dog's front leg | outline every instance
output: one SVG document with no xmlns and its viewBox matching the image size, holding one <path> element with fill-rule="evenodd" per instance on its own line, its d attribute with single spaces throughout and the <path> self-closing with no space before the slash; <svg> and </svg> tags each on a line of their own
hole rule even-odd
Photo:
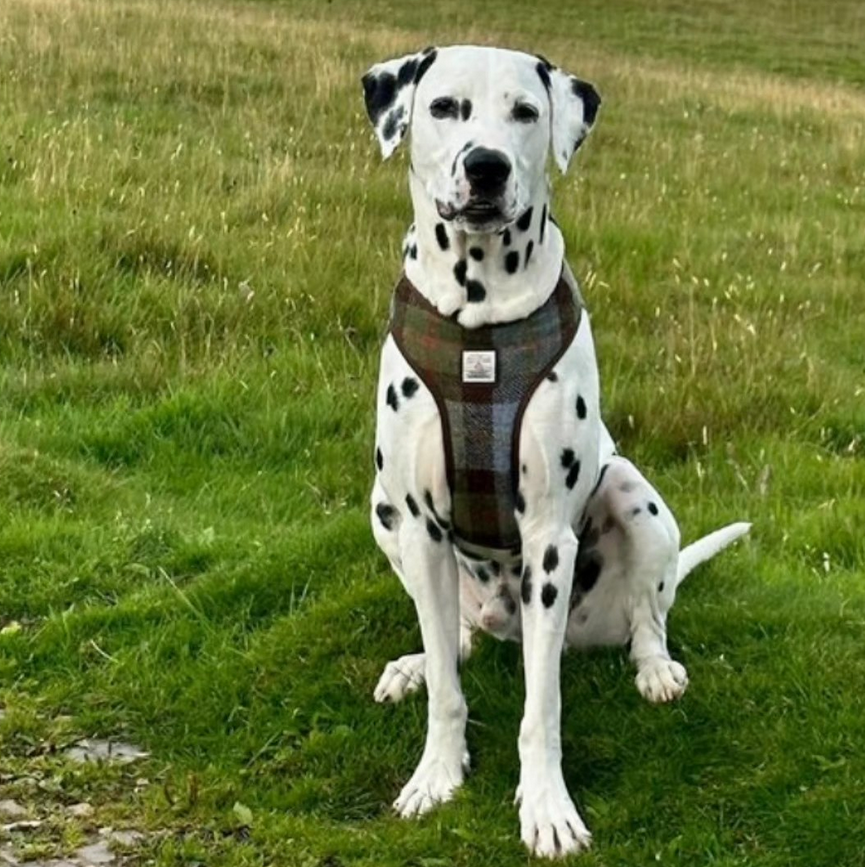
<svg viewBox="0 0 865 867">
<path fill-rule="evenodd" d="M 405 521 L 400 528 L 399 542 L 404 573 L 417 610 L 425 654 L 425 674 L 428 696 L 428 726 L 425 746 L 420 763 L 394 803 L 395 810 L 405 817 L 423 814 L 440 802 L 449 800 L 463 779 L 468 763 L 465 735 L 467 708 L 460 686 L 458 670 L 459 636 L 459 594 L 457 565 L 451 544 L 431 519 L 417 518 Z"/>
<path fill-rule="evenodd" d="M 591 838 L 570 797 L 564 782 L 561 766 L 562 755 L 560 729 L 561 708 L 560 685 L 560 665 L 577 545 L 576 537 L 568 524 L 557 526 L 539 514 L 530 524 L 523 522 L 523 572 L 521 594 L 526 693 L 524 714 L 519 734 L 520 780 L 516 798 L 520 806 L 521 838 L 531 852 L 539 856 L 554 857 L 577 852 L 589 845 Z"/>
</svg>

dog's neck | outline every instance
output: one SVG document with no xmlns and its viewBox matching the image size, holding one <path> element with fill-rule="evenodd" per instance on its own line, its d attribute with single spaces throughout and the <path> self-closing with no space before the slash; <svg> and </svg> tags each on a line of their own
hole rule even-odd
<svg viewBox="0 0 865 867">
<path fill-rule="evenodd" d="M 505 229 L 491 234 L 475 234 L 457 230 L 453 224 L 442 219 L 422 184 L 410 172 L 410 184 L 415 220 L 406 237 L 403 251 L 406 277 L 445 316 L 456 314 L 460 324 L 468 328 L 524 319 L 545 302 L 555 287 L 562 269 L 564 246 L 562 235 L 550 216 L 548 190 L 544 187 L 512 224 Z"/>
</svg>

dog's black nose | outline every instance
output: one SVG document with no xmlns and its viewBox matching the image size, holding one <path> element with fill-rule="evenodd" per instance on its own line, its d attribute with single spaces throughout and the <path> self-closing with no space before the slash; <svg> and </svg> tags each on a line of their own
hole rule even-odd
<svg viewBox="0 0 865 867">
<path fill-rule="evenodd" d="M 465 171 L 473 192 L 482 193 L 489 193 L 498 191 L 505 183 L 511 172 L 511 164 L 507 157 L 499 151 L 481 147 L 476 147 L 467 154 L 464 161 Z"/>
</svg>

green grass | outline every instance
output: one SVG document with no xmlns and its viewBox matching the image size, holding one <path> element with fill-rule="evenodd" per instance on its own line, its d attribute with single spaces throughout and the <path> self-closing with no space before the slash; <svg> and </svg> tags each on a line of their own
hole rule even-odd
<svg viewBox="0 0 865 867">
<path fill-rule="evenodd" d="M 375 548 L 367 523 L 376 358 L 408 209 L 404 154 L 381 166 L 362 112 L 358 78 L 372 62 L 434 42 L 475 40 L 531 48 L 596 83 L 605 100 L 597 129 L 570 176 L 556 180 L 556 211 L 593 314 L 608 425 L 676 511 L 686 540 L 734 518 L 754 521 L 753 539 L 692 575 L 672 611 L 671 640 L 693 683 L 676 707 L 651 708 L 639 699 L 623 652 L 569 655 L 563 672 L 565 775 L 597 841 L 583 865 L 849 866 L 865 864 L 865 585 L 865 349 L 865 59 L 861 3 L 587 2 L 572 6 L 435 2 L 418 9 L 381 2 L 160 2 L 153 0 L 5 0 L 0 9 L 0 651 L 0 790 L 47 819 L 42 829 L 14 838 L 19 855 L 70 853 L 87 825 L 61 816 L 59 806 L 86 799 L 98 808 L 93 823 L 146 829 L 142 857 L 162 865 L 522 865 L 513 797 L 522 688 L 518 648 L 485 641 L 464 673 L 475 770 L 455 801 L 416 824 L 395 820 L 387 808 L 419 756 L 426 714 L 423 697 L 381 709 L 370 698 L 384 661 L 419 647 L 412 607 Z M 61 749 L 82 736 L 120 736 L 148 748 L 152 757 L 131 767 L 76 767 Z"/>
</svg>

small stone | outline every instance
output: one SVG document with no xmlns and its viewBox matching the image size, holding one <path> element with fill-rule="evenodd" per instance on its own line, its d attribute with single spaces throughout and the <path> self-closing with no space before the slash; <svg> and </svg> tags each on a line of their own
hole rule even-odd
<svg viewBox="0 0 865 867">
<path fill-rule="evenodd" d="M 75 861 L 71 861 L 64 859 L 51 859 L 46 861 L 41 860 L 37 861 L 33 861 L 21 862 L 20 867 L 88 867 L 88 865 L 82 865 L 81 862 Z"/>
<path fill-rule="evenodd" d="M 1 825 L 0 824 L 0 829 L 8 833 L 9 832 L 35 829 L 41 827 L 43 821 L 37 820 L 23 820 Z"/>
<path fill-rule="evenodd" d="M 110 851 L 107 845 L 103 840 L 80 848 L 76 850 L 75 854 L 85 867 L 97 867 L 97 865 L 109 864 L 116 860 L 116 856 Z"/>
<path fill-rule="evenodd" d="M 81 763 L 97 761 L 114 761 L 121 764 L 126 764 L 150 756 L 148 753 L 131 744 L 94 739 L 83 739 L 66 751 L 67 757 Z"/>
<path fill-rule="evenodd" d="M 16 820 L 21 819 L 27 815 L 27 810 L 20 804 L 16 801 L 11 799 L 5 799 L 0 802 L 0 817 Z"/>
<path fill-rule="evenodd" d="M 144 838 L 144 834 L 138 831 L 132 830 L 119 830 L 112 831 L 106 836 L 109 842 L 125 847 L 132 847 Z"/>
<path fill-rule="evenodd" d="M 85 802 L 81 802 L 69 806 L 66 808 L 68 813 L 72 816 L 78 818 L 88 818 L 94 814 L 94 807 L 89 803 Z"/>
</svg>

